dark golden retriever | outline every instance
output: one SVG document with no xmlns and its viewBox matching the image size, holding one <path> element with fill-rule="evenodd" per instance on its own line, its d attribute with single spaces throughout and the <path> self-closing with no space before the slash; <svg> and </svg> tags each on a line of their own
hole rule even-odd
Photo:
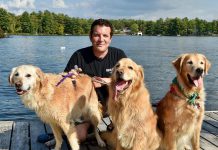
<svg viewBox="0 0 218 150">
<path fill-rule="evenodd" d="M 113 122 L 115 127 L 116 137 L 116 150 L 154 150 L 158 148 L 161 140 L 160 135 L 157 129 L 157 117 L 154 113 L 151 106 L 150 101 L 150 96 L 148 91 L 144 84 L 144 75 L 143 68 L 135 63 L 135 62 L 128 58 L 123 58 L 117 63 L 113 69 L 112 77 L 112 81 L 109 90 L 109 95 L 108 110 Z"/>
<path fill-rule="evenodd" d="M 61 148 L 62 140 L 62 132 L 64 132 L 67 137 L 71 147 L 74 150 L 78 150 L 79 148 L 77 136 L 74 121 L 82 116 L 90 120 L 96 129 L 95 128 L 95 133 L 97 141 L 100 146 L 104 146 L 105 144 L 101 139 L 99 135 L 97 130 L 97 126 L 101 119 L 101 112 L 99 106 L 98 99 L 90 77 L 86 75 L 81 75 L 76 78 L 76 83 L 74 86 L 71 79 L 67 78 L 61 83 L 57 87 L 57 84 L 63 79 L 62 75 L 44 73 L 37 67 L 30 65 L 24 65 L 13 68 L 9 76 L 9 82 L 13 85 L 15 85 L 16 91 L 21 98 L 25 106 L 35 111 L 38 116 L 46 123 L 50 124 L 55 137 L 56 143 L 55 149 L 57 150 Z"/>
<path fill-rule="evenodd" d="M 158 121 L 158 125 L 162 132 L 163 136 L 162 144 L 161 148 L 165 150 L 182 150 L 189 147 L 195 150 L 200 150 L 200 133 L 205 109 L 204 105 L 205 95 L 203 80 L 204 75 L 206 75 L 210 67 L 210 63 L 204 55 L 195 53 L 190 54 L 183 54 L 176 59 L 176 60 L 172 62 L 177 72 L 177 76 L 172 82 L 170 90 L 166 95 L 159 103 L 157 107 Z"/>
</svg>

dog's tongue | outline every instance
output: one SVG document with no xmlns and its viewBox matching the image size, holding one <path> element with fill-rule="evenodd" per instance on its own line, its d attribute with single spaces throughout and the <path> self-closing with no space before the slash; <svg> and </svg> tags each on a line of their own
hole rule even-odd
<svg viewBox="0 0 218 150">
<path fill-rule="evenodd" d="M 18 89 L 16 91 L 18 95 L 21 95 L 25 93 L 26 91 Z"/>
<path fill-rule="evenodd" d="M 193 82 L 194 83 L 196 87 L 201 87 L 203 82 L 203 78 L 201 77 L 198 79 L 194 79 Z"/>
<path fill-rule="evenodd" d="M 126 81 L 119 81 L 121 82 L 117 82 L 115 87 L 116 89 L 116 91 L 121 91 L 127 86 L 128 82 Z"/>
<path fill-rule="evenodd" d="M 116 83 L 115 87 L 114 96 L 114 100 L 117 100 L 117 96 L 119 91 L 121 91 L 127 86 L 128 82 L 126 81 L 120 81 Z"/>
</svg>

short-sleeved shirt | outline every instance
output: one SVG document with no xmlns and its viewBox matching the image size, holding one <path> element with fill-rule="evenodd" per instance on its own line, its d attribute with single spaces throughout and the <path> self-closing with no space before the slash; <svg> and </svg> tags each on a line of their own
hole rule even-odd
<svg viewBox="0 0 218 150">
<path fill-rule="evenodd" d="M 112 70 L 112 69 L 117 62 L 122 58 L 125 58 L 126 56 L 124 52 L 120 49 L 114 47 L 110 47 L 109 46 L 107 55 L 103 58 L 97 58 L 94 54 L 92 49 L 93 47 L 92 46 L 77 50 L 71 57 L 64 71 L 67 72 L 74 68 L 75 64 L 76 65 L 80 68 L 81 68 L 83 73 L 87 74 L 92 77 L 94 76 L 103 77 L 110 77 Z M 108 90 L 106 85 L 103 86 L 99 88 L 96 88 L 96 90 L 98 97 L 99 100 L 102 104 L 104 107 L 106 104 L 106 102 L 108 98 Z"/>
</svg>

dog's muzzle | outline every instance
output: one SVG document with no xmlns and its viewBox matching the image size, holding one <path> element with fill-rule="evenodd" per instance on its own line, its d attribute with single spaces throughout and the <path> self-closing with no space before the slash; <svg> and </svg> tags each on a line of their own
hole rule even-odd
<svg viewBox="0 0 218 150">
<path fill-rule="evenodd" d="M 20 82 L 16 82 L 15 84 L 16 92 L 18 95 L 22 95 L 26 93 L 30 88 L 29 86 L 27 90 L 23 90 L 22 87 L 23 86 L 22 82 L 18 81 Z"/>
<path fill-rule="evenodd" d="M 204 71 L 202 68 L 197 68 L 196 71 L 197 76 L 202 76 Z"/>
<path fill-rule="evenodd" d="M 116 92 L 120 93 L 121 92 L 125 90 L 129 87 L 132 82 L 132 80 L 126 80 L 124 79 L 124 75 L 123 71 L 117 71 L 116 74 L 116 79 L 115 88 Z"/>
<path fill-rule="evenodd" d="M 188 81 L 189 79 L 190 84 L 192 84 L 197 87 L 201 87 L 203 83 L 203 76 L 204 70 L 201 68 L 197 68 L 195 71 L 195 76 L 191 76 L 190 74 L 186 75 L 188 76 Z"/>
</svg>

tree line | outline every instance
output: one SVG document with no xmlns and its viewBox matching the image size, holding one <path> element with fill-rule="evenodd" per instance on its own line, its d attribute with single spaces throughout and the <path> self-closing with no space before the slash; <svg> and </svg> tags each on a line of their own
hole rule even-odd
<svg viewBox="0 0 218 150">
<path fill-rule="evenodd" d="M 3 33 L 13 34 L 50 35 L 84 35 L 89 34 L 90 27 L 94 19 L 87 19 L 72 17 L 61 13 L 57 14 L 49 11 L 48 10 L 28 13 L 29 12 L 24 12 L 20 15 L 16 15 L 7 11 L 6 9 L 0 8 L 0 37 L 6 35 Z M 167 18 L 165 19 L 161 18 L 155 21 L 138 20 L 130 19 L 116 19 L 118 20 L 110 19 L 113 25 L 115 30 L 115 34 L 135 34 L 140 31 L 141 31 L 143 35 L 150 35 L 155 36 L 159 35 L 168 36 L 174 36 L 178 35 L 185 36 L 209 36 L 218 35 L 218 20 L 208 21 L 197 18 L 193 19 L 189 19 L 186 17 L 181 19 L 179 18 Z"/>
</svg>

